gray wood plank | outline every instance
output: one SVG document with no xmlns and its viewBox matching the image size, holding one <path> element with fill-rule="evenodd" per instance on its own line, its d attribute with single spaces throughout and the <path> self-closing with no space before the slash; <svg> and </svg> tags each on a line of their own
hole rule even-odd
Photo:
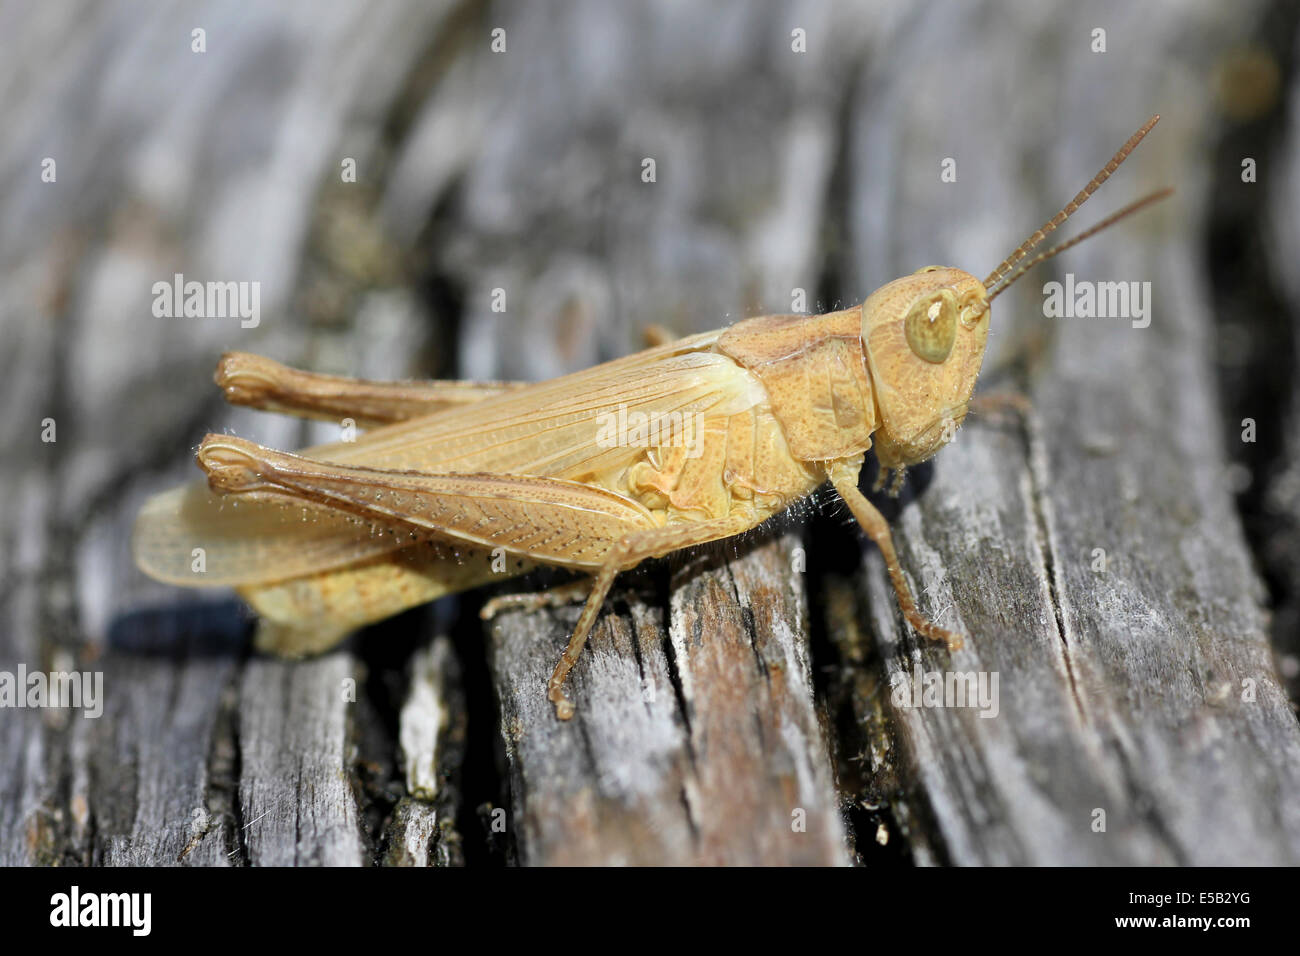
<svg viewBox="0 0 1300 956">
<path fill-rule="evenodd" d="M 237 15 L 221 2 L 157 12 L 123 0 L 107 4 L 49 3 L 8 19 L 18 37 L 0 68 L 6 136 L 0 155 L 0 390 L 0 665 L 103 671 L 106 713 L 0 711 L 0 863 L 455 865 L 500 836 L 458 832 L 462 803 L 505 804 L 512 857 L 523 863 L 1295 863 L 1300 856 L 1300 732 L 1272 656 L 1295 682 L 1296 426 L 1294 383 L 1268 362 L 1269 386 L 1240 387 L 1224 369 L 1232 328 L 1253 342 L 1236 376 L 1264 375 L 1258 339 L 1295 347 L 1296 115 L 1290 90 L 1246 121 L 1223 92 L 1224 63 L 1263 44 L 1295 85 L 1283 4 L 1195 2 L 1158 13 L 1129 5 L 726 3 L 701 8 L 598 4 L 290 3 Z M 986 385 L 1026 392 L 1037 410 L 1028 422 L 976 416 L 890 510 L 904 564 L 925 609 L 971 638 L 957 654 L 922 645 L 901 625 L 879 561 L 831 497 L 745 539 L 677 556 L 619 580 L 571 685 L 579 716 L 556 722 L 543 689 L 578 609 L 500 615 L 473 646 L 477 596 L 428 617 L 378 627 L 313 662 L 250 658 L 238 606 L 148 583 L 130 567 L 129 524 L 146 494 L 195 474 L 187 452 L 205 431 L 225 428 L 285 448 L 334 437 L 334 429 L 221 408 L 209 374 L 222 347 L 248 348 L 327 372 L 543 379 L 629 352 L 650 323 L 684 335 L 758 313 L 843 306 L 918 266 L 947 261 L 982 274 L 1068 197 L 1151 110 L 1166 114 L 1149 141 L 1080 216 L 1079 228 L 1146 190 L 1172 182 L 1177 198 L 1046 267 L 996 302 Z M 1256 238 L 1273 208 L 1270 300 L 1241 295 L 1212 254 L 1239 142 L 1260 146 L 1263 198 L 1238 210 L 1240 234 Z M 173 273 L 263 280 L 260 328 L 152 318 L 149 286 Z M 1153 324 L 1042 318 L 1042 284 L 1065 276 L 1152 282 Z M 998 676 L 997 716 L 901 704 L 917 669 Z M 1238 456 L 1230 438 L 1242 413 L 1279 433 L 1269 457 Z M 468 747 L 480 769 L 502 749 L 502 794 L 490 769 L 463 794 L 459 774 Z M 1255 557 L 1282 603 L 1271 626 Z M 341 156 L 358 158 L 361 182 L 335 183 Z M 201 70 L 188 46 L 196 22 L 209 31 Z M 1233 501 L 1245 461 L 1262 489 Z M 59 183 L 39 183 L 39 160 L 58 156 Z M 489 28 L 507 29 L 507 52 L 489 50 Z M 38 441 L 44 417 L 58 420 L 58 442 Z M 1294 407 L 1253 409 L 1272 389 Z M 939 181 L 943 158 L 957 159 L 957 182 Z M 793 28 L 806 29 L 808 53 L 791 50 Z M 1095 28 L 1107 29 L 1108 52 L 1090 49 Z"/>
<path fill-rule="evenodd" d="M 501 702 L 501 730 L 510 762 L 516 843 L 524 864 L 834 864 L 846 861 L 843 833 L 822 731 L 812 698 L 804 590 L 790 571 L 800 539 L 793 531 L 774 540 L 755 539 L 734 556 L 702 551 L 675 564 L 668 607 L 635 592 L 617 595 L 629 605 L 627 614 L 606 614 L 594 631 L 570 690 L 578 712 L 570 722 L 560 723 L 545 695 L 546 682 L 575 622 L 577 610 L 503 614 L 492 622 L 492 661 Z"/>
<path fill-rule="evenodd" d="M 1032 324 L 1040 341 L 1028 388 L 1036 410 L 1026 427 L 975 421 L 939 456 L 925 491 L 903 507 L 895 524 L 906 568 L 929 614 L 971 635 L 966 648 L 949 656 L 902 631 L 876 554 L 866 561 L 872 631 L 889 686 L 911 687 L 915 671 L 999 675 L 998 716 L 983 720 L 973 711 L 887 705 L 893 736 L 906 753 L 898 787 L 928 803 L 942 860 L 959 863 L 1295 863 L 1300 856 L 1300 829 L 1288 795 L 1300 781 L 1300 733 L 1271 661 L 1262 595 L 1229 494 L 1209 352 L 1211 316 L 1199 269 L 1207 182 L 1194 160 L 1209 150 L 1213 111 L 1176 77 L 1250 29 L 1210 4 L 1184 10 L 1189 40 L 1156 70 L 1145 57 L 1092 55 L 1087 42 L 1093 21 L 1108 23 L 1112 42 L 1148 49 L 1164 28 L 1117 4 L 1041 24 L 1016 24 L 1005 46 L 1008 70 L 1020 76 L 1033 72 L 1046 32 L 1059 41 L 1058 68 L 1078 82 L 1028 90 L 1007 120 L 996 74 L 976 72 L 961 18 L 940 30 L 918 21 L 876 71 L 886 75 L 923 43 L 938 66 L 886 107 L 872 85 L 861 91 L 854 169 L 867 169 L 866 156 L 910 154 L 908 167 L 876 168 L 856 182 L 854 261 L 882 279 L 879 249 L 894 250 L 891 272 L 943 260 L 985 270 L 1075 191 L 1148 112 L 1174 108 L 1094 205 L 1113 209 L 1146 187 L 1170 181 L 1180 189 L 1176 201 L 1072 252 L 996 304 L 994 331 Z M 1043 319 L 1041 285 L 1068 272 L 1090 279 L 1149 280 L 1154 290 L 1154 320 L 1144 329 L 1122 320 Z M 944 189 L 937 176 L 940 160 L 956 150 L 970 176 L 971 187 Z M 985 184 L 1017 182 L 1011 144 L 1028 150 L 1032 171 L 1012 196 Z M 936 96 L 962 77 L 969 109 L 950 114 Z M 943 225 L 938 231 L 893 228 L 901 215 Z M 1098 105 L 1131 101 L 1133 88 L 1150 91 L 1127 112 Z M 896 112 L 890 125 L 875 119 L 886 108 Z M 973 23 L 990 11 L 969 11 Z"/>
<path fill-rule="evenodd" d="M 383 171 L 383 115 L 408 95 L 409 65 L 422 56 L 451 4 L 298 3 L 242 12 L 218 2 L 165 10 L 124 0 L 110 4 L 55 3 L 5 12 L 10 52 L 0 69 L 3 109 L 8 134 L 0 151 L 5 215 L 0 222 L 0 379 L 9 414 L 0 425 L 0 483 L 9 491 L 0 505 L 0 659 L 5 667 L 94 669 L 104 672 L 106 708 L 99 719 L 7 711 L 0 716 L 0 763 L 17 769 L 0 783 L 0 856 L 6 863 L 185 864 L 224 865 L 268 861 L 369 862 L 378 851 L 349 784 L 368 753 L 345 742 L 334 671 L 259 661 L 245 668 L 244 620 L 231 602 L 216 610 L 146 580 L 133 570 L 128 545 L 134 513 L 148 493 L 195 475 L 187 451 L 205 430 L 232 427 L 287 446 L 308 440 L 302 427 L 220 410 L 210 371 L 223 346 L 264 350 L 284 358 L 372 362 L 397 375 L 424 345 L 424 316 L 390 274 L 364 272 L 365 212 L 326 191 L 333 217 L 318 218 L 316 184 L 335 178 L 342 156 L 357 157 L 362 183 Z M 157 319 L 150 314 L 151 284 L 176 272 L 198 279 L 256 279 L 262 283 L 262 323 L 245 330 L 234 320 Z M 326 302 L 325 284 L 367 323 L 331 328 L 324 305 L 296 311 L 297 297 Z M 330 250 L 330 228 L 345 220 L 353 225 L 346 263 Z M 40 161 L 47 155 L 57 160 L 57 182 L 40 182 Z M 208 52 L 191 52 L 191 29 L 207 30 Z M 39 441 L 46 416 L 57 420 L 57 443 Z M 355 721 L 363 738 L 375 724 L 369 714 Z M 371 814 L 387 798 L 366 793 Z"/>
<path fill-rule="evenodd" d="M 706 10 L 615 10 L 601 3 L 515 8 L 503 21 L 510 44 L 500 83 L 512 94 L 483 138 L 450 234 L 447 265 L 467 289 L 461 368 L 468 377 L 546 378 L 639 348 L 642 328 L 659 323 L 679 336 L 721 326 L 747 314 L 815 307 L 821 267 L 818 254 L 824 197 L 835 159 L 835 125 L 850 59 L 837 59 L 870 31 L 865 13 L 848 7 L 808 9 L 796 24 L 777 6 L 732 4 Z M 759 534 L 733 559 L 731 543 L 673 573 L 667 612 L 632 599 L 625 613 L 613 602 L 572 678 L 581 713 L 573 725 L 558 725 L 541 691 L 574 619 L 565 613 L 512 614 L 493 624 L 493 662 L 511 771 L 517 846 L 523 862 L 695 862 L 836 863 L 847 860 L 826 745 L 813 703 L 802 582 L 789 572 L 792 541 Z M 799 24 L 813 32 L 816 57 L 792 51 L 790 29 Z M 547 69 L 552 58 L 585 66 L 574 72 Z M 493 289 L 505 292 L 505 311 L 492 311 Z M 647 158 L 654 161 L 654 181 L 642 180 Z"/>
</svg>

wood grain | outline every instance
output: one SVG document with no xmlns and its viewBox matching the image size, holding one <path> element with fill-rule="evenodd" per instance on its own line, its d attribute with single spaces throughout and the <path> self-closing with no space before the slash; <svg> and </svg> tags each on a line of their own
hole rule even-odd
<svg viewBox="0 0 1300 956">
<path fill-rule="evenodd" d="M 1172 11 L 998 3 L 643 4 L 289 3 L 241 13 L 215 0 L 168 13 L 121 1 L 25 7 L 0 74 L 6 137 L 0 148 L 0 448 L 0 668 L 102 670 L 105 713 L 0 709 L 0 863 L 121 865 L 792 864 L 1292 864 L 1300 862 L 1300 731 L 1278 667 L 1295 682 L 1298 531 L 1295 259 L 1298 168 L 1293 14 L 1284 3 L 1187 3 Z M 145 580 L 130 565 L 130 521 L 146 495 L 195 475 L 189 454 L 205 432 L 225 429 L 285 449 L 338 437 L 332 428 L 222 407 L 210 376 L 220 350 L 235 347 L 332 374 L 543 379 L 629 352 L 651 324 L 684 336 L 752 315 L 849 306 L 894 276 L 942 262 L 983 274 L 1068 199 L 1149 113 L 1162 123 L 1063 236 L 1159 185 L 1175 185 L 1175 199 L 1046 265 L 996 302 L 984 387 L 1028 395 L 1034 414 L 978 414 L 885 510 L 922 608 L 969 640 L 953 655 L 903 629 L 878 558 L 829 491 L 755 534 L 653 563 L 618 580 L 571 684 L 578 717 L 557 723 L 543 691 L 578 608 L 506 613 L 481 625 L 474 594 L 369 629 L 326 656 L 293 664 L 251 653 L 252 621 L 229 594 L 184 593 Z M 149 286 L 173 276 L 262 281 L 262 324 L 154 318 Z M 1152 323 L 1043 317 L 1043 284 L 1065 277 L 1152 283 Z M 918 670 L 998 676 L 997 712 L 902 705 Z M 1241 183 L 1242 156 L 1260 158 L 1259 182 Z M 189 51 L 193 26 L 208 29 L 208 54 Z M 40 182 L 42 157 L 58 158 L 58 183 Z M 342 158 L 357 159 L 358 183 L 338 182 Z M 1238 441 L 1248 415 L 1264 437 L 1254 446 Z M 488 47 L 496 26 L 508 31 L 505 54 Z M 40 441 L 43 419 L 57 422 L 57 442 Z"/>
</svg>

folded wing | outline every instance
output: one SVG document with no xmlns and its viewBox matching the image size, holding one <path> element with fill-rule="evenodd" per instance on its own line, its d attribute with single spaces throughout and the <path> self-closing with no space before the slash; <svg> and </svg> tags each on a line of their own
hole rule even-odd
<svg viewBox="0 0 1300 956">
<path fill-rule="evenodd" d="M 767 400 L 757 380 L 730 359 L 710 350 L 719 333 L 712 331 L 567 376 L 483 400 L 479 403 L 376 429 L 351 442 L 317 446 L 301 453 L 320 460 L 385 469 L 447 474 L 495 473 L 591 481 L 622 470 L 643 453 L 644 449 L 597 441 L 601 431 L 620 412 L 654 415 L 734 414 Z M 371 524 L 329 509 L 249 496 L 219 497 L 201 481 L 157 495 L 142 508 L 135 529 L 134 547 L 137 566 L 156 579 L 188 586 L 226 586 L 270 583 L 341 567 L 398 550 L 392 535 L 379 534 Z"/>
</svg>

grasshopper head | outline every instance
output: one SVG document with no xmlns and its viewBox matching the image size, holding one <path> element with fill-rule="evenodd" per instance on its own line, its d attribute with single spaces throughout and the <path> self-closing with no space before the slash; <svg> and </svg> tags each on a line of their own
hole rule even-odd
<svg viewBox="0 0 1300 956">
<path fill-rule="evenodd" d="M 878 411 L 878 427 L 874 437 L 880 465 L 891 468 L 906 467 L 928 459 L 952 438 L 963 419 L 981 367 L 988 334 L 990 310 L 987 288 L 974 276 L 956 268 L 930 266 L 882 286 L 867 299 L 862 308 L 862 340 Z"/>
<path fill-rule="evenodd" d="M 980 369 L 987 340 L 991 301 L 1030 269 L 1172 193 L 1172 189 L 1161 189 L 1131 204 L 1076 237 L 1025 260 L 1029 252 L 1079 208 L 1122 163 L 1160 118 L 1155 114 L 1143 125 L 1093 178 L 1061 211 L 1032 234 L 983 281 L 957 268 L 930 266 L 881 287 L 867 299 L 862 308 L 862 342 L 877 406 L 876 452 L 882 467 L 899 468 L 922 462 L 951 440 L 963 419 Z"/>
</svg>

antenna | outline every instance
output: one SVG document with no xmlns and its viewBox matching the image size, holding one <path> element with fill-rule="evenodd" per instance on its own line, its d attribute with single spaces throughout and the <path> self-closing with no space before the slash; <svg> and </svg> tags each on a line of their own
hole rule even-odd
<svg viewBox="0 0 1300 956">
<path fill-rule="evenodd" d="M 1113 174 L 1160 119 L 1159 114 L 1155 114 L 1120 148 L 1110 160 L 1076 196 L 1059 212 L 1035 232 L 996 268 L 983 282 L 986 288 L 991 290 L 991 286 L 1000 282 L 1006 274 L 1050 233 L 1063 223 Z"/>
<path fill-rule="evenodd" d="M 999 282 L 997 288 L 991 291 L 986 300 L 990 302 L 1033 267 L 1076 245 L 1146 207 L 1166 198 L 1174 192 L 1173 187 L 1166 187 L 1132 203 L 1103 220 L 1076 237 L 1052 247 L 1027 261 L 1007 277 Z"/>
</svg>

